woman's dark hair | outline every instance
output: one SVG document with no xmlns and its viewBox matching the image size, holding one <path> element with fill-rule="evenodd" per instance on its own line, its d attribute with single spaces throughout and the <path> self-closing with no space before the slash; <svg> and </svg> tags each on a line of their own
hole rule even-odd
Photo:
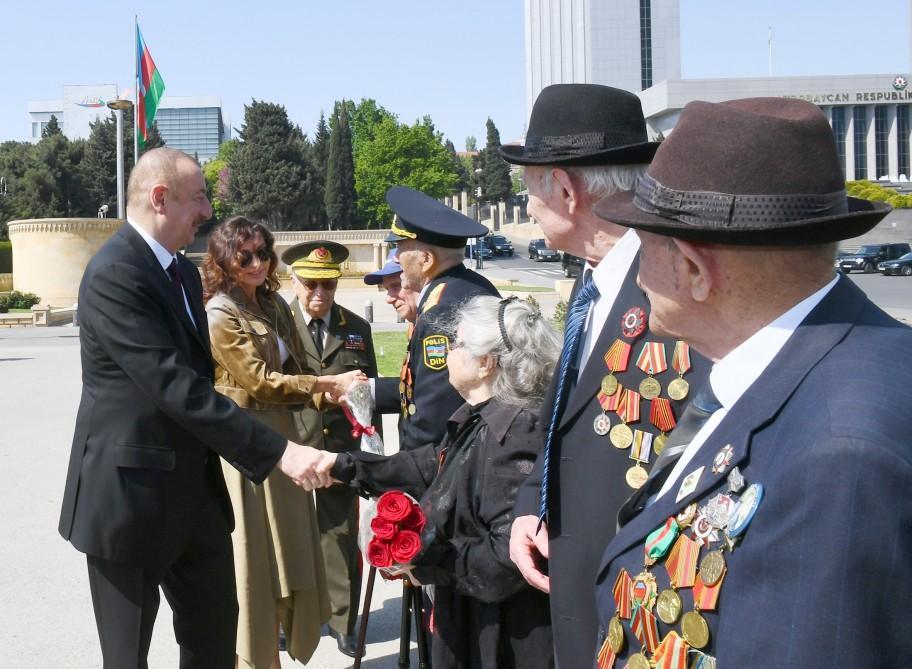
<svg viewBox="0 0 912 669">
<path fill-rule="evenodd" d="M 235 216 L 226 220 L 214 228 L 208 239 L 207 254 L 202 263 L 202 277 L 204 300 L 208 300 L 218 292 L 226 292 L 234 288 L 236 275 L 241 266 L 241 255 L 238 250 L 241 244 L 256 236 L 261 238 L 270 255 L 269 266 L 265 283 L 257 289 L 267 295 L 278 291 L 280 283 L 276 275 L 278 260 L 274 250 L 274 237 L 265 225 L 242 216 Z"/>
</svg>

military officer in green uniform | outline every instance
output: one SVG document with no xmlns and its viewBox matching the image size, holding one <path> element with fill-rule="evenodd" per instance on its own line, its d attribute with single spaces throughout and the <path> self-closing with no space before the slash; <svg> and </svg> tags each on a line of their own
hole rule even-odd
<svg viewBox="0 0 912 669">
<path fill-rule="evenodd" d="M 370 377 L 378 376 L 370 326 L 367 321 L 336 303 L 334 299 L 342 264 L 350 254 L 343 245 L 329 241 L 314 241 L 295 245 L 284 252 L 281 259 L 290 267 L 295 298 L 291 305 L 296 325 L 308 356 L 308 366 L 322 374 L 333 374 L 353 369 L 361 369 Z M 338 485 L 314 492 L 329 592 L 333 611 L 329 626 L 341 652 L 351 657 L 355 657 L 356 643 L 354 631 L 360 597 L 361 572 L 357 541 L 358 519 L 358 495 L 348 486 Z M 324 410 L 303 409 L 295 417 L 304 444 L 334 452 L 359 450 L 360 439 L 353 436 L 352 426 L 341 407 Z M 374 419 L 375 428 L 380 426 L 379 414 Z"/>
</svg>

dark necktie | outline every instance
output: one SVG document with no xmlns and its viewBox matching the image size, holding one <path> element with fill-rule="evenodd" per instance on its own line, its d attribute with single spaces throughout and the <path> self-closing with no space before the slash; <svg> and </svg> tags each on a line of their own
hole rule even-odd
<svg viewBox="0 0 912 669">
<path fill-rule="evenodd" d="M 546 435 L 543 456 L 543 467 L 540 500 L 539 522 L 544 521 L 548 507 L 550 461 L 556 455 L 551 451 L 555 435 L 569 389 L 575 381 L 571 377 L 576 368 L 576 360 L 584 324 L 592 301 L 600 295 L 592 277 L 591 269 L 584 273 L 582 284 L 567 311 L 564 340 L 557 373 L 557 383 L 551 417 Z"/>
<path fill-rule="evenodd" d="M 182 310 L 186 311 L 181 277 L 176 257 L 174 258 L 168 267 L 167 272 L 169 276 L 173 295 L 174 295 L 178 305 Z"/>
<path fill-rule="evenodd" d="M 322 319 L 315 318 L 311 321 L 310 328 L 311 332 L 316 350 L 317 350 L 318 356 L 322 358 L 323 352 L 323 336 L 322 329 L 323 323 Z"/>
<path fill-rule="evenodd" d="M 618 513 L 618 526 L 625 524 L 648 504 L 650 499 L 661 490 L 684 451 L 712 414 L 723 407 L 714 394 L 709 379 L 705 384 L 695 395 L 684 411 L 677 425 L 669 435 L 665 448 L 653 465 L 652 473 L 647 481 L 621 508 Z"/>
</svg>

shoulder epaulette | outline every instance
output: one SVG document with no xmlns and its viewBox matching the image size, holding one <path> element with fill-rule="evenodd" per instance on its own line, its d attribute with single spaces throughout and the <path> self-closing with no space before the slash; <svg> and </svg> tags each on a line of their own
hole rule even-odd
<svg viewBox="0 0 912 669">
<path fill-rule="evenodd" d="M 446 284 L 445 282 L 439 284 L 433 288 L 430 292 L 421 309 L 421 313 L 424 313 L 428 311 L 438 304 L 443 294 Z"/>
</svg>

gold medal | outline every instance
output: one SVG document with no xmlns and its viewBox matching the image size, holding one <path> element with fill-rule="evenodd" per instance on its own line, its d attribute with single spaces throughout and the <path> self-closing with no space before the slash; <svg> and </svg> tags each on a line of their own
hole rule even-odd
<svg viewBox="0 0 912 669">
<path fill-rule="evenodd" d="M 623 627 L 617 615 L 609 621 L 607 637 L 609 647 L 615 655 L 619 654 L 623 648 L 625 639 Z"/>
<path fill-rule="evenodd" d="M 678 401 L 682 400 L 689 394 L 689 383 L 681 377 L 680 377 L 671 381 L 668 386 L 668 394 L 671 399 Z"/>
<path fill-rule="evenodd" d="M 408 413 L 409 415 L 413 415 L 416 413 L 417 409 L 416 404 L 412 403 L 408 405 Z"/>
<path fill-rule="evenodd" d="M 404 381 L 400 381 L 399 386 L 399 391 L 400 393 L 404 393 L 406 388 Z"/>
<path fill-rule="evenodd" d="M 703 617 L 696 611 L 691 611 L 683 615 L 681 623 L 682 635 L 685 641 L 693 648 L 700 649 L 705 648 L 709 641 L 709 630 L 708 625 Z"/>
<path fill-rule="evenodd" d="M 413 396 L 413 389 L 411 386 L 407 386 L 405 391 L 407 399 L 411 400 Z"/>
<path fill-rule="evenodd" d="M 614 395 L 618 387 L 618 380 L 612 373 L 602 378 L 601 385 L 601 392 L 605 395 L 610 397 L 610 396 Z"/>
<path fill-rule="evenodd" d="M 633 430 L 622 422 L 610 429 L 610 441 L 615 447 L 622 450 L 627 448 L 632 444 L 633 438 Z"/>
<path fill-rule="evenodd" d="M 652 376 L 648 376 L 641 381 L 639 385 L 639 392 L 643 399 L 647 400 L 651 400 L 659 396 L 661 392 L 661 385 L 659 381 Z"/>
<path fill-rule="evenodd" d="M 724 573 L 726 566 L 725 560 L 721 550 L 714 550 L 706 555 L 701 561 L 699 569 L 700 577 L 704 584 L 711 587 L 718 583 Z"/>
<path fill-rule="evenodd" d="M 697 503 L 691 503 L 675 517 L 679 526 L 683 529 L 690 527 L 693 523 L 697 512 Z"/>
<path fill-rule="evenodd" d="M 653 443 L 653 450 L 656 455 L 660 455 L 664 450 L 668 439 L 667 434 L 661 433 L 654 438 Z"/>
<path fill-rule="evenodd" d="M 651 665 L 646 656 L 641 653 L 637 653 L 630 656 L 628 659 L 625 669 L 651 669 Z"/>
<path fill-rule="evenodd" d="M 639 489 L 645 483 L 648 478 L 648 472 L 638 463 L 627 471 L 625 476 L 627 484 L 634 489 Z"/>
<path fill-rule="evenodd" d="M 593 431 L 600 436 L 604 436 L 608 434 L 611 428 L 610 418 L 607 414 L 601 413 L 594 418 L 593 425 Z"/>
<path fill-rule="evenodd" d="M 662 622 L 668 625 L 675 625 L 681 614 L 683 605 L 680 596 L 673 590 L 669 588 L 664 590 L 659 594 L 656 605 L 656 611 L 659 618 Z"/>
</svg>

